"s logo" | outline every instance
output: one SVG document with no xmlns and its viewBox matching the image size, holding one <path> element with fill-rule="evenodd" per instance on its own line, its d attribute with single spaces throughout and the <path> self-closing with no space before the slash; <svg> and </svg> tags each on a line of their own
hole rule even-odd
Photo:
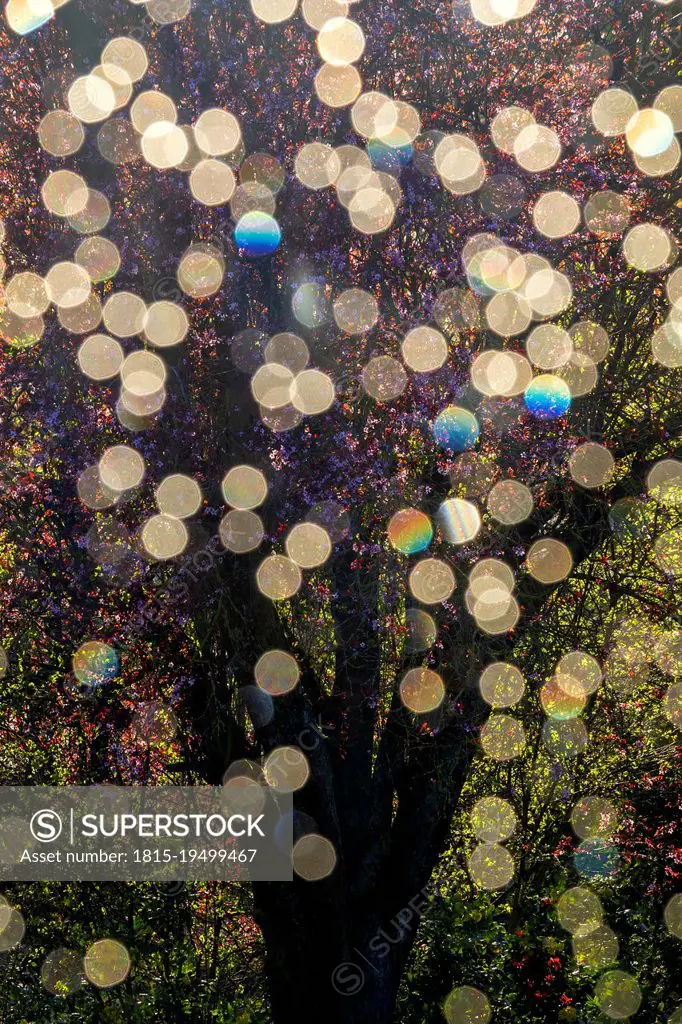
<svg viewBox="0 0 682 1024">
<path fill-rule="evenodd" d="M 57 839 L 60 835 L 63 827 L 61 818 L 57 812 L 50 809 L 43 809 L 36 812 L 32 817 L 30 823 L 30 830 L 34 838 L 40 842 L 51 842 Z"/>
</svg>

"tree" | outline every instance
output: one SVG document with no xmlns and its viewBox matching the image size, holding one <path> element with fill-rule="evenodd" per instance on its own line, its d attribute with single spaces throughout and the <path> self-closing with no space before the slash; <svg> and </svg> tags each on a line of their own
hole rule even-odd
<svg viewBox="0 0 682 1024">
<path fill-rule="evenodd" d="M 651 337 L 670 312 L 664 283 L 673 250 L 654 273 L 641 272 L 649 253 L 622 254 L 626 221 L 673 228 L 675 172 L 646 177 L 622 137 L 603 137 L 590 124 L 591 105 L 612 81 L 622 82 L 647 109 L 676 71 L 675 52 L 651 65 L 666 43 L 667 11 L 551 4 L 498 28 L 483 26 L 462 9 L 422 3 L 357 11 L 368 42 L 362 84 L 415 106 L 423 129 L 410 146 L 380 143 L 354 133 L 347 110 L 323 106 L 314 93 L 315 33 L 300 20 L 265 26 L 240 4 L 197 4 L 188 18 L 162 28 L 127 8 L 91 17 L 70 6 L 32 37 L 2 39 L 7 61 L 25 59 L 28 70 L 8 86 L 14 109 L 2 158 L 24 154 L 4 175 L 7 276 L 71 260 L 78 238 L 41 204 L 40 187 L 56 166 L 70 166 L 107 197 L 113 213 L 106 230 L 121 258 L 120 270 L 94 285 L 95 307 L 121 291 L 185 307 L 191 328 L 183 344 L 160 349 L 166 380 L 116 407 L 120 380 L 94 382 L 82 373 L 76 355 L 89 307 L 73 320 L 64 304 L 34 345 L 10 309 L 3 322 L 4 636 L 9 655 L 6 728 L 13 755 L 4 780 L 220 782 L 236 760 L 259 760 L 283 744 L 304 750 L 311 776 L 296 794 L 296 837 L 318 833 L 334 845 L 336 867 L 321 880 L 254 884 L 255 916 L 267 945 L 267 976 L 274 1020 L 389 1021 L 415 937 L 425 889 L 450 838 L 453 815 L 482 751 L 479 737 L 491 708 L 481 697 L 480 674 L 490 662 L 518 663 L 529 680 L 549 677 L 562 654 L 578 649 L 603 661 L 607 682 L 642 659 L 625 655 L 671 630 L 679 618 L 679 462 L 669 479 L 659 467 L 679 453 L 679 332 L 663 327 L 676 356 L 661 356 Z M 230 110 L 241 124 L 240 182 L 256 182 L 239 200 L 273 203 L 283 242 L 258 259 L 235 243 L 230 206 L 193 202 L 185 173 L 110 158 L 135 136 L 120 112 L 63 163 L 47 156 L 35 137 L 40 119 L 99 58 L 110 37 L 133 31 L 151 57 L 143 85 L 171 96 L 186 125 L 211 106 Z M 574 392 L 562 415 L 553 396 L 525 399 L 480 362 L 481 352 L 524 353 L 524 336 L 505 305 L 496 321 L 489 306 L 495 296 L 514 295 L 541 265 L 559 294 L 568 278 L 573 294 L 534 316 L 563 330 L 588 320 L 608 332 L 608 351 L 596 353 L 593 328 L 573 330 L 572 345 L 582 356 L 557 371 Z M 307 189 L 293 172 L 302 145 L 317 140 L 369 149 L 387 192 L 400 197 L 393 221 L 377 234 L 359 231 L 339 201 L 342 189 Z M 335 401 L 315 416 L 263 408 L 252 389 L 269 338 L 285 331 L 305 337 L 311 365 L 334 381 Z M 214 541 L 225 513 L 224 474 L 243 464 L 263 472 L 269 492 L 260 509 L 265 540 L 241 555 Z M 524 168 L 492 143 L 490 124 L 501 108 L 519 104 L 558 134 L 562 158 L 539 173 Z M 187 520 L 188 541 L 176 557 L 138 531 L 156 512 L 154 489 L 171 473 L 192 477 L 203 490 L 201 513 Z M 280 553 L 294 525 L 322 523 L 333 547 L 281 601 L 257 573 L 270 552 Z M 269 650 L 294 655 L 301 677 L 290 693 L 254 704 L 254 665 Z M 83 692 L 71 675 L 72 656 L 89 640 L 110 645 L 122 660 L 117 678 Z M 487 175 L 471 193 L 434 153 L 441 132 L 474 140 Z M 566 191 L 581 205 L 587 224 L 554 238 L 553 223 L 539 232 L 531 214 L 541 195 Z M 113 489 L 87 469 L 122 443 L 144 457 L 145 477 L 139 486 Z M 448 345 L 443 367 L 421 374 L 400 353 L 408 329 L 430 323 Z M 178 733 L 166 743 L 139 743 L 141 712 L 170 708 Z M 409 573 L 428 554 L 439 561 L 428 569 L 456 585 L 431 607 Z M 649 632 L 612 641 L 626 595 Z M 510 494 L 533 505 L 521 516 L 508 494 L 497 517 L 488 492 L 503 480 L 524 486 Z M 374 299 L 379 319 L 343 330 L 339 295 L 361 320 Z M 614 223 L 588 201 L 607 189 L 618 194 Z M 500 286 L 496 273 L 512 275 L 509 246 L 524 266 L 520 284 Z M 492 572 L 473 597 L 466 589 L 483 558 Z M 545 338 L 534 370 L 555 367 Z M 202 283 L 218 267 L 221 287 L 202 297 Z M 356 993 L 351 968 L 362 957 L 365 982 Z M 122 340 L 126 355 L 149 344 L 130 335 Z M 437 420 L 449 405 L 465 411 L 454 422 Z M 294 343 L 286 341 L 282 362 L 295 365 Z M 436 528 L 428 552 L 417 534 Z M 632 560 L 611 557 L 630 542 Z M 412 670 L 413 696 L 400 684 Z M 488 729 L 509 727 L 514 711 Z M 298 412 L 312 407 L 301 391 Z"/>
</svg>

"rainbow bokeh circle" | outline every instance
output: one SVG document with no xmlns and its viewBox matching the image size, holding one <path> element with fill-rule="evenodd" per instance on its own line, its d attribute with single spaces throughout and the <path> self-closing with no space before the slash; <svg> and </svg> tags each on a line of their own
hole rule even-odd
<svg viewBox="0 0 682 1024">
<path fill-rule="evenodd" d="M 278 247 L 281 241 L 281 230 L 276 220 L 269 214 L 257 210 L 245 213 L 239 220 L 235 229 L 235 240 L 238 247 L 245 255 L 252 257 L 258 257 L 272 254 Z"/>
<path fill-rule="evenodd" d="M 81 645 L 73 656 L 72 663 L 74 674 L 79 683 L 87 686 L 96 687 L 108 682 L 118 674 L 120 663 L 118 652 L 108 644 L 98 641 L 88 641 Z"/>
<path fill-rule="evenodd" d="M 394 514 L 388 524 L 388 535 L 389 541 L 394 548 L 404 554 L 413 554 L 423 550 L 430 544 L 433 536 L 433 529 L 429 517 L 419 510 L 412 508 L 405 508 Z"/>
<path fill-rule="evenodd" d="M 539 419 L 548 420 L 558 418 L 566 414 L 571 404 L 571 392 L 567 383 L 558 376 L 551 374 L 541 374 L 533 379 L 526 389 L 524 395 L 525 404 L 529 412 Z"/>
<path fill-rule="evenodd" d="M 462 407 L 454 406 L 447 406 L 437 417 L 432 425 L 432 432 L 437 444 L 441 447 L 451 451 L 461 452 L 471 448 L 476 444 L 480 431 L 478 421 L 472 413 Z"/>
<path fill-rule="evenodd" d="M 388 141 L 376 138 L 368 140 L 366 148 L 373 167 L 381 171 L 392 173 L 399 173 L 402 168 L 408 165 L 412 157 L 412 147 L 410 143 L 398 144 L 399 139 L 394 146 L 389 136 Z"/>
</svg>

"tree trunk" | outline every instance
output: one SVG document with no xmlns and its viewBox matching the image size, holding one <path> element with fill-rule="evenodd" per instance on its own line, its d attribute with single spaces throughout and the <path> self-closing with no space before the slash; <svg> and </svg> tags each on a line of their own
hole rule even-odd
<svg viewBox="0 0 682 1024">
<path fill-rule="evenodd" d="M 316 883 L 254 883 L 255 917 L 262 930 L 267 950 L 266 972 L 274 1024 L 320 1024 L 391 1024 L 401 976 L 418 927 L 420 910 L 424 902 L 415 900 L 413 908 L 405 908 L 389 923 L 381 924 L 370 909 L 360 916 L 339 902 L 339 883 L 329 880 Z"/>
</svg>

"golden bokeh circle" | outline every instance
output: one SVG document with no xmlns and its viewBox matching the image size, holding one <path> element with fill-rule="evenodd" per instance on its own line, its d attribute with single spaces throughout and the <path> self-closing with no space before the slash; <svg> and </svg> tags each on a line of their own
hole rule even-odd
<svg viewBox="0 0 682 1024">
<path fill-rule="evenodd" d="M 317 881 L 329 876 L 335 868 L 337 859 L 336 851 L 333 844 L 325 837 L 316 833 L 308 833 L 297 840 L 293 847 L 292 856 L 293 868 L 297 875 L 307 881 Z"/>
<path fill-rule="evenodd" d="M 272 696 L 282 696 L 292 691 L 296 686 L 300 678 L 300 671 L 296 659 L 289 653 L 278 649 L 274 649 L 266 652 L 259 658 L 254 668 L 254 675 L 258 686 L 264 691 Z"/>
<path fill-rule="evenodd" d="M 573 567 L 573 560 L 569 548 L 562 542 L 552 538 L 544 538 L 533 543 L 527 553 L 526 558 L 526 566 L 530 575 L 542 583 L 549 585 L 565 579 L 570 573 Z"/>
<path fill-rule="evenodd" d="M 84 971 L 89 982 L 99 988 L 110 988 L 125 981 L 130 971 L 131 965 L 130 955 L 123 944 L 113 939 L 102 939 L 89 946 L 84 956 Z"/>
<path fill-rule="evenodd" d="M 482 747 L 487 756 L 498 761 L 507 761 L 522 755 L 526 743 L 525 731 L 521 722 L 511 716 L 503 714 L 490 715 L 488 720 L 481 730 L 480 737 Z"/>
<path fill-rule="evenodd" d="M 447 1024 L 489 1024 L 492 1017 L 492 1010 L 486 996 L 482 991 L 470 986 L 461 986 L 453 989 L 447 996 L 443 1005 L 443 1013 Z"/>
<path fill-rule="evenodd" d="M 517 667 L 506 662 L 493 662 L 484 669 L 480 677 L 479 686 L 482 698 L 493 708 L 505 708 L 517 704 L 523 697 L 525 690 L 525 683 L 523 675 Z"/>
<path fill-rule="evenodd" d="M 471 826 L 479 840 L 485 843 L 498 843 L 509 839 L 516 829 L 517 823 L 517 818 L 513 808 L 509 802 L 499 797 L 489 796 L 479 799 L 472 809 L 470 817 Z"/>
<path fill-rule="evenodd" d="M 224 548 L 236 554 L 243 554 L 255 550 L 260 544 L 264 537 L 264 527 L 261 519 L 256 513 L 246 510 L 233 509 L 222 517 L 219 526 L 219 535 Z"/>
<path fill-rule="evenodd" d="M 513 857 L 505 847 L 495 843 L 485 843 L 479 845 L 468 858 L 468 871 L 475 885 L 480 888 L 487 890 L 495 890 L 503 888 L 511 882 L 514 876 L 515 868 Z"/>
<path fill-rule="evenodd" d="M 619 1020 L 627 1019 L 637 1012 L 641 1004 L 642 996 L 640 988 L 635 978 L 626 972 L 619 970 L 612 970 L 602 975 L 597 982 L 594 991 L 594 999 L 601 1011 L 609 1018 Z"/>
<path fill-rule="evenodd" d="M 423 714 L 433 711 L 443 702 L 445 695 L 445 687 L 441 676 L 434 671 L 424 667 L 418 667 L 407 671 L 400 682 L 399 691 L 402 703 L 411 711 L 418 714 Z"/>
</svg>

